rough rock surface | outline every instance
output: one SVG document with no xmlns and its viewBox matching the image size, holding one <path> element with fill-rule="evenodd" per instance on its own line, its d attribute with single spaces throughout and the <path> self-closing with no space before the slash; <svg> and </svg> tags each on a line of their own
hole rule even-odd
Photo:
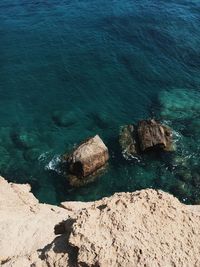
<svg viewBox="0 0 200 267">
<path fill-rule="evenodd" d="M 119 143 L 122 151 L 122 155 L 123 155 L 125 159 L 137 158 L 138 155 L 149 150 L 155 150 L 174 151 L 175 147 L 173 143 L 172 130 L 168 127 L 153 119 L 148 119 L 150 120 L 145 120 L 139 121 L 137 125 L 126 125 L 121 127 L 119 139 Z"/>
<path fill-rule="evenodd" d="M 105 165 L 109 157 L 108 150 L 107 148 L 101 139 L 98 135 L 94 136 L 96 137 L 90 138 L 84 142 L 73 151 L 69 156 L 65 157 L 65 160 L 67 164 L 67 166 L 71 175 L 69 175 L 70 183 L 73 185 L 81 185 L 81 179 L 85 185 L 84 181 L 88 181 L 87 180 L 83 178 L 86 177 L 92 174 L 98 170 L 100 168 Z M 80 182 L 80 183 L 77 183 L 76 179 L 73 177 L 77 177 Z"/>
<path fill-rule="evenodd" d="M 169 194 L 153 190 L 144 190 L 133 193 L 125 193 L 115 194 L 113 197 L 104 199 L 95 203 L 89 208 L 81 213 L 73 226 L 73 231 L 69 240 L 72 246 L 78 246 L 78 261 L 81 267 L 82 262 L 87 266 L 150 266 L 200 266 L 200 214 L 198 208 L 194 209 L 182 204 L 175 198 Z"/>
<path fill-rule="evenodd" d="M 179 267 L 200 266 L 200 206 L 187 206 L 181 203 L 173 196 L 163 192 L 150 189 L 129 193 L 118 193 L 110 197 L 95 202 L 83 203 L 77 202 L 61 203 L 66 209 L 44 204 L 39 204 L 33 195 L 29 192 L 30 188 L 28 185 L 18 185 L 9 183 L 0 177 L 0 266 L 5 267 L 57 267 L 96 266 L 108 267 L 117 266 L 135 267 L 146 266 L 151 267 L 164 266 L 168 267 L 175 266 Z M 57 228 L 61 234 L 56 237 L 53 230 Z"/>
<path fill-rule="evenodd" d="M 132 125 L 126 125 L 121 128 L 119 140 L 120 146 L 122 150 L 123 156 L 128 159 L 129 158 L 136 156 L 138 154 L 138 150 L 136 142 L 136 130 L 134 126 Z"/>
<path fill-rule="evenodd" d="M 53 230 L 55 225 L 61 221 L 69 217 L 69 212 L 61 208 L 54 206 L 43 204 L 39 204 L 37 199 L 30 193 L 30 185 L 20 185 L 9 183 L 7 181 L 0 177 L 0 266 L 7 267 L 24 267 L 35 266 L 39 267 L 46 266 L 50 263 L 54 266 L 53 264 L 58 264 L 55 266 L 66 266 L 58 263 L 63 260 L 63 256 L 66 260 L 61 263 L 65 263 L 69 260 L 68 256 L 66 243 L 64 247 L 60 246 L 61 241 L 55 235 Z M 54 252 L 60 250 L 60 253 Z"/>
<path fill-rule="evenodd" d="M 172 133 L 171 129 L 152 119 L 150 120 L 144 120 L 139 122 L 138 125 L 138 129 L 137 127 L 139 142 L 141 151 L 143 151 L 157 147 L 167 151 L 171 151 L 172 149 Z"/>
</svg>

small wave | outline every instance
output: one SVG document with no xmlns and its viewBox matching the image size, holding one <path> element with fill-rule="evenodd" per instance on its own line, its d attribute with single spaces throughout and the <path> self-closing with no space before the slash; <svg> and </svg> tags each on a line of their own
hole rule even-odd
<svg viewBox="0 0 200 267">
<path fill-rule="evenodd" d="M 172 132 L 173 136 L 173 139 L 176 144 L 178 141 L 181 141 L 179 140 L 183 137 L 182 136 L 178 131 L 173 130 Z"/>
<path fill-rule="evenodd" d="M 134 159 L 135 160 L 138 162 L 140 162 L 141 161 L 139 157 L 131 155 L 130 153 L 129 155 L 125 149 L 123 152 L 122 150 L 122 156 L 123 156 L 125 160 L 129 160 L 129 161 Z"/>
<path fill-rule="evenodd" d="M 38 157 L 38 160 L 39 162 L 43 162 L 47 159 L 50 152 L 48 151 L 43 153 Z"/>
<path fill-rule="evenodd" d="M 170 127 L 172 124 L 173 123 L 169 120 L 162 120 L 162 123 L 167 126 L 169 125 Z"/>
<path fill-rule="evenodd" d="M 61 159 L 60 155 L 56 155 L 58 156 L 54 156 L 50 161 L 45 167 L 45 170 L 52 170 L 58 172 L 56 173 L 60 173 L 61 172 L 58 167 L 61 161 Z"/>
</svg>

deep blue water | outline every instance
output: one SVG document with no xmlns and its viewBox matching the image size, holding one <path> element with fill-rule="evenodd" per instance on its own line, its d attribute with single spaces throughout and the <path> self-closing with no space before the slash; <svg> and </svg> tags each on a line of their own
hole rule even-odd
<svg viewBox="0 0 200 267">
<path fill-rule="evenodd" d="M 92 200 L 120 191 L 132 191 L 146 187 L 159 188 L 173 193 L 183 201 L 190 203 L 200 203 L 200 171 L 199 164 L 200 134 L 200 1 L 168 0 L 62 0 L 1 0 L 0 5 L 0 173 L 10 181 L 31 183 L 34 194 L 43 202 L 58 203 L 64 200 Z M 119 126 L 153 116 L 163 120 L 174 129 L 177 148 L 175 153 L 156 156 L 147 155 L 137 160 L 126 160 L 122 158 L 118 143 Z M 109 165 L 105 173 L 99 176 L 95 182 L 82 188 L 75 189 L 70 187 L 66 179 L 56 172 L 57 157 L 63 153 L 70 150 L 82 140 L 98 133 L 109 148 L 111 157 Z"/>
</svg>

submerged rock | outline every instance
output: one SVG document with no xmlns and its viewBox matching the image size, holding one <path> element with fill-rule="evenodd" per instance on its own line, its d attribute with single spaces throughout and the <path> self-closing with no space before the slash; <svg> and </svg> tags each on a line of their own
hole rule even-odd
<svg viewBox="0 0 200 267">
<path fill-rule="evenodd" d="M 69 179 L 70 183 L 75 186 L 84 184 L 87 182 L 85 181 L 90 182 L 90 179 L 85 179 L 85 177 L 89 177 L 88 176 L 93 174 L 106 164 L 109 158 L 108 149 L 98 135 L 94 136 L 96 137 L 90 138 L 77 147 L 70 155 L 66 155 L 63 157 L 67 167 L 69 174 L 70 172 Z M 77 178 L 79 182 L 81 183 L 77 183 Z"/>
<path fill-rule="evenodd" d="M 122 151 L 123 156 L 126 158 L 130 158 L 138 155 L 138 150 L 136 142 L 136 130 L 134 126 L 132 125 L 126 125 L 121 128 L 120 133 L 119 141 Z"/>
<path fill-rule="evenodd" d="M 191 171 L 186 168 L 181 168 L 183 169 L 178 169 L 176 172 L 176 176 L 182 181 L 187 183 L 191 183 L 193 176 L 191 172 Z"/>
<path fill-rule="evenodd" d="M 52 116 L 52 119 L 57 126 L 60 127 L 68 127 L 72 126 L 77 123 L 77 118 L 76 114 L 72 111 L 68 112 L 59 111 L 55 111 Z"/>
<path fill-rule="evenodd" d="M 88 114 L 88 116 L 92 121 L 92 126 L 96 125 L 99 129 L 104 129 L 102 130 L 109 129 L 114 122 L 112 120 L 110 116 L 107 115 L 109 114 L 94 112 L 92 112 Z"/>
<path fill-rule="evenodd" d="M 150 149 L 154 149 L 157 148 L 162 149 L 166 151 L 172 151 L 173 149 L 172 144 L 172 133 L 171 129 L 164 125 L 152 119 L 150 120 L 144 120 L 139 122 L 138 125 L 137 131 L 138 135 L 140 148 L 142 152 Z"/>
<path fill-rule="evenodd" d="M 166 119 L 174 120 L 193 119 L 199 116 L 200 114 L 200 103 L 199 101 L 200 95 L 199 91 L 188 89 L 183 88 L 177 89 L 178 88 L 170 90 L 163 91 L 161 92 L 159 98 L 161 105 L 161 116 Z"/>
<path fill-rule="evenodd" d="M 39 142 L 38 140 L 38 136 L 34 133 L 24 132 L 14 132 L 10 134 L 13 142 L 17 148 L 22 149 L 28 149 L 32 148 L 36 146 L 38 146 Z"/>
<path fill-rule="evenodd" d="M 195 187 L 199 188 L 200 186 L 200 173 L 197 171 L 196 171 L 192 173 L 192 183 Z"/>
<path fill-rule="evenodd" d="M 174 195 L 178 195 L 181 200 L 182 198 L 182 202 L 183 201 L 187 200 L 187 196 L 190 196 L 191 189 L 191 185 L 181 180 L 176 180 L 176 182 L 170 187 L 169 191 Z"/>
<path fill-rule="evenodd" d="M 91 174 L 87 176 L 83 177 L 78 177 L 72 174 L 69 174 L 67 177 L 69 182 L 71 186 L 76 187 L 81 187 L 88 184 L 93 182 L 100 176 L 104 174 L 107 167 L 107 164 L 104 165 L 95 171 Z"/>
</svg>

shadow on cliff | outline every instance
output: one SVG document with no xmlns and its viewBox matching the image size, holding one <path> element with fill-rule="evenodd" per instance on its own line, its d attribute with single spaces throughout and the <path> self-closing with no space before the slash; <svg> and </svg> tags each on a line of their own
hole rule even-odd
<svg viewBox="0 0 200 267">
<path fill-rule="evenodd" d="M 57 261 L 65 261 L 66 266 L 73 267 L 79 266 L 77 264 L 78 248 L 70 246 L 69 241 L 69 237 L 71 233 L 73 224 L 76 220 L 71 218 L 69 219 L 61 222 L 54 227 L 54 233 L 59 236 L 56 237 L 51 243 L 47 245 L 42 249 L 38 250 L 39 256 L 40 259 L 44 261 L 49 261 L 49 258 L 52 258 L 52 254 L 54 254 L 53 258 Z"/>
</svg>

